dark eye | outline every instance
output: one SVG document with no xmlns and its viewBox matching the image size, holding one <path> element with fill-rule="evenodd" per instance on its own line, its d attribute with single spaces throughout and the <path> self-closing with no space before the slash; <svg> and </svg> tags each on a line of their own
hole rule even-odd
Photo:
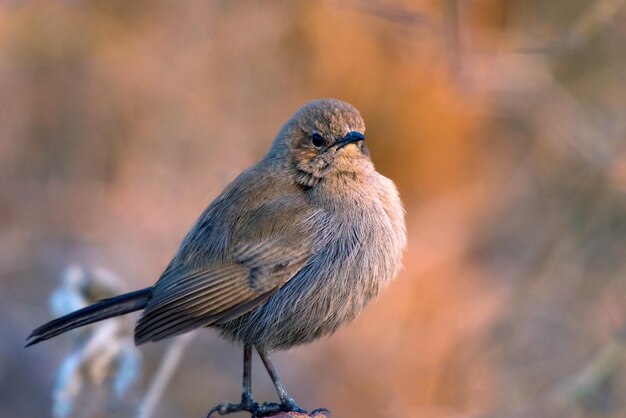
<svg viewBox="0 0 626 418">
<path fill-rule="evenodd" d="M 322 135 L 316 132 L 315 132 L 311 134 L 310 139 L 313 146 L 317 148 L 321 148 L 324 145 L 325 141 Z"/>
</svg>

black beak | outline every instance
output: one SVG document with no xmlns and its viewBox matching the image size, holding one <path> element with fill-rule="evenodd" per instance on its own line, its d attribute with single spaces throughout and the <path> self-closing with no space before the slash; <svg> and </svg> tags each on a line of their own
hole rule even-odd
<svg viewBox="0 0 626 418">
<path fill-rule="evenodd" d="M 351 131 L 344 137 L 340 140 L 336 142 L 337 149 L 340 149 L 351 143 L 353 143 L 365 140 L 365 136 L 359 132 L 355 131 Z"/>
</svg>

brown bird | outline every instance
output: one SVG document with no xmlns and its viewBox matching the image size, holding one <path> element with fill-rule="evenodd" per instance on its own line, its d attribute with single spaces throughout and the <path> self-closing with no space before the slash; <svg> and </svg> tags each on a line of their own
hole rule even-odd
<svg viewBox="0 0 626 418">
<path fill-rule="evenodd" d="M 186 236 L 177 253 L 154 286 L 105 300 L 50 322 L 36 329 L 29 338 L 31 345 L 84 325 L 137 310 L 145 309 L 135 329 L 135 344 L 164 339 L 201 327 L 214 327 L 227 339 L 243 345 L 244 359 L 243 393 L 240 404 L 223 403 L 213 408 L 208 415 L 247 411 L 254 416 L 264 416 L 280 411 L 303 411 L 284 388 L 268 356 L 268 352 L 310 342 L 333 332 L 343 323 L 354 319 L 360 312 L 398 272 L 406 240 L 403 208 L 394 184 L 375 170 L 364 142 L 364 123 L 358 111 L 347 103 L 334 99 L 324 99 L 307 103 L 284 125 L 264 158 L 239 176 L 209 205 Z M 258 352 L 278 392 L 280 403 L 257 404 L 252 397 L 250 380 L 252 347 Z"/>
</svg>

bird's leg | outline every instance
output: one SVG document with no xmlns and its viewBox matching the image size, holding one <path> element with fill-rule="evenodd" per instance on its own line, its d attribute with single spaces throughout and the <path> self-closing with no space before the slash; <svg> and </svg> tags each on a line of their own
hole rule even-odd
<svg viewBox="0 0 626 418">
<path fill-rule="evenodd" d="M 276 412 L 276 405 L 280 411 L 288 412 L 291 411 L 306 413 L 306 411 L 299 407 L 294 400 L 285 389 L 278 375 L 278 374 L 271 361 L 266 350 L 260 347 L 256 347 L 258 353 L 268 373 L 272 380 L 280 399 L 280 405 L 272 404 L 264 404 L 259 407 L 256 412 L 256 416 L 262 416 L 268 413 Z"/>
<path fill-rule="evenodd" d="M 251 409 L 255 406 L 255 403 L 252 396 L 251 383 L 251 376 L 252 354 L 252 348 L 251 344 L 244 344 L 244 360 L 243 383 L 243 387 L 241 400 L 241 404 Z"/>
<path fill-rule="evenodd" d="M 212 414 L 216 412 L 220 415 L 224 415 L 237 412 L 245 411 L 250 412 L 254 417 L 259 406 L 253 399 L 251 388 L 251 374 L 252 352 L 252 346 L 249 344 L 245 344 L 243 352 L 244 354 L 243 388 L 241 398 L 241 403 L 237 404 L 233 404 L 228 402 L 224 402 L 216 406 L 209 411 L 207 418 L 210 418 Z"/>
</svg>

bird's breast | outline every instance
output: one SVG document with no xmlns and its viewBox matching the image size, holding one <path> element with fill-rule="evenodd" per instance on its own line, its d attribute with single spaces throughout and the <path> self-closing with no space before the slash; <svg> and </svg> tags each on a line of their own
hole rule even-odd
<svg viewBox="0 0 626 418">
<path fill-rule="evenodd" d="M 320 234 L 321 240 L 314 254 L 298 273 L 282 287 L 263 305 L 239 320 L 229 331 L 235 331 L 234 338 L 255 344 L 265 345 L 268 349 L 287 348 L 310 341 L 333 332 L 343 323 L 354 319 L 361 311 L 395 275 L 399 268 L 401 255 L 404 245 L 404 227 L 403 212 L 393 184 L 377 183 L 374 187 L 354 193 L 320 195 L 312 196 L 312 203 L 325 213 L 324 226 L 325 232 Z"/>
</svg>

